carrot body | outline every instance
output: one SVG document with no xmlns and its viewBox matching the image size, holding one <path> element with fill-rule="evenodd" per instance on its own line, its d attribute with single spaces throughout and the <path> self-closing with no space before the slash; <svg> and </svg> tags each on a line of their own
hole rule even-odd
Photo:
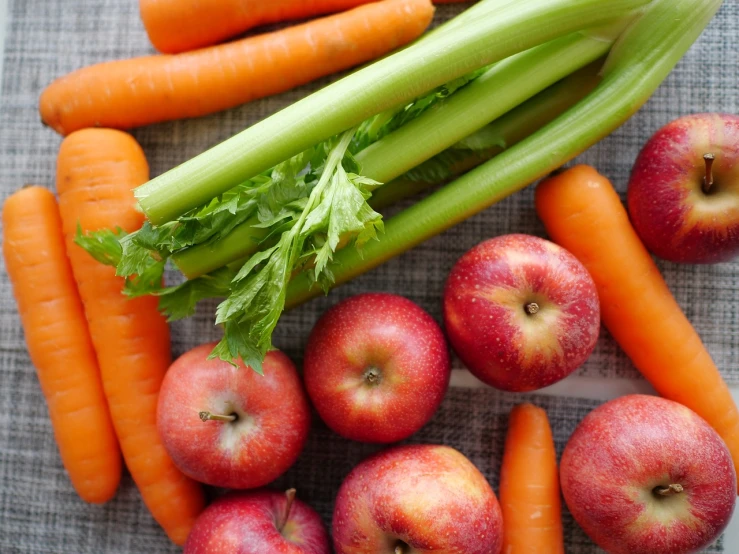
<svg viewBox="0 0 739 554">
<path fill-rule="evenodd" d="M 212 45 L 258 26 L 337 12 L 353 8 L 377 0 L 174 0 L 140 0 L 140 11 L 143 22 L 152 44 L 162 53 L 178 53 Z M 468 0 L 433 0 L 437 3 L 460 3 Z"/>
<path fill-rule="evenodd" d="M 204 507 L 204 496 L 200 486 L 185 476 L 177 469 L 165 450 L 156 428 L 156 410 L 160 386 L 171 360 L 169 330 L 164 318 L 159 314 L 155 297 L 145 297 L 129 300 L 122 294 L 123 280 L 115 275 L 115 269 L 98 263 L 73 242 L 78 223 L 83 231 L 120 227 L 129 233 L 143 224 L 143 215 L 136 210 L 132 189 L 148 179 L 148 166 L 142 150 L 132 137 L 122 132 L 102 129 L 90 129 L 75 133 L 63 141 L 58 157 L 57 182 L 64 233 L 73 270 L 80 291 L 102 375 L 104 388 L 126 464 L 149 510 L 174 542 L 183 544 L 196 517 Z"/>
<path fill-rule="evenodd" d="M 501 470 L 500 489 L 500 500 L 504 523 L 503 554 L 565 554 L 561 512 L 561 502 L 556 453 L 552 434 L 546 411 L 530 404 L 517 405 L 511 412 Z"/>
<path fill-rule="evenodd" d="M 431 22 L 434 10 L 430 0 L 384 0 L 346 12 L 275 32 L 247 38 L 231 43 L 182 54 L 143 57 L 99 64 L 78 70 L 53 82 L 41 95 L 40 112 L 43 121 L 63 135 L 85 127 L 107 127 L 123 129 L 165 121 L 205 115 L 288 90 L 297 86 L 378 57 L 418 37 Z"/>
<path fill-rule="evenodd" d="M 83 309 L 65 249 L 59 210 L 53 193 L 41 187 L 27 187 L 7 198 L 3 208 L 4 258 L 17 303 L 31 360 L 36 368 L 41 387 L 45 397 L 62 461 L 79 496 L 87 502 L 102 503 L 111 499 L 117 490 L 122 470 L 121 456 L 103 391 L 96 359 Z"/>
<path fill-rule="evenodd" d="M 540 184 L 536 192 L 536 209 L 553 240 L 572 252 L 589 270 L 598 288 L 604 324 L 638 369 L 662 396 L 681 403 L 705 419 L 722 437 L 731 452 L 735 465 L 739 468 L 739 412 L 727 386 L 698 335 L 675 300 L 649 254 L 631 226 L 627 213 L 611 183 L 591 167 L 577 166 Z"/>
<path fill-rule="evenodd" d="M 139 5 L 142 20 L 152 43 L 157 50 L 164 53 L 177 53 L 212 45 L 250 29 L 261 25 L 316 16 L 350 9 L 374 0 L 170 0 L 140 0 Z"/>
</svg>

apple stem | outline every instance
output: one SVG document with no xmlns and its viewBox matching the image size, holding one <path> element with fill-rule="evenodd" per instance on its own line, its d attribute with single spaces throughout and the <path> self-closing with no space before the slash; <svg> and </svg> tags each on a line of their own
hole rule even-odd
<svg viewBox="0 0 739 554">
<path fill-rule="evenodd" d="M 524 307 L 525 312 L 530 315 L 534 315 L 538 313 L 540 309 L 540 307 L 536 302 L 527 303 Z"/>
<path fill-rule="evenodd" d="M 286 503 L 284 511 L 281 519 L 278 524 L 278 531 L 281 532 L 287 523 L 291 510 L 293 504 L 296 497 L 296 489 L 292 488 L 286 491 Z"/>
<path fill-rule="evenodd" d="M 684 492 L 684 487 L 680 484 L 672 484 L 668 486 L 659 486 L 654 489 L 654 492 L 659 496 L 666 497 L 673 496 L 680 493 Z"/>
<path fill-rule="evenodd" d="M 712 167 L 715 160 L 714 154 L 708 153 L 703 156 L 705 162 L 706 170 L 706 174 L 704 180 L 704 184 L 703 189 L 704 193 L 709 193 L 714 183 L 714 179 L 712 171 Z"/>
<path fill-rule="evenodd" d="M 379 384 L 381 377 L 380 371 L 376 368 L 372 367 L 364 373 L 364 377 L 365 381 L 370 385 L 375 385 Z"/>
<path fill-rule="evenodd" d="M 402 545 L 399 544 L 395 546 L 394 554 L 406 554 Z"/>
<path fill-rule="evenodd" d="M 234 422 L 237 418 L 237 415 L 224 415 L 212 414 L 207 411 L 203 411 L 198 414 L 200 418 L 203 422 L 212 421 Z"/>
</svg>

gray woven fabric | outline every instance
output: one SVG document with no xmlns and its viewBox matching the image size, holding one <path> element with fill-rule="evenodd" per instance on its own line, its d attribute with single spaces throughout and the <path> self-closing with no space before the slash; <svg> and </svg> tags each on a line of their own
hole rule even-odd
<svg viewBox="0 0 739 554">
<path fill-rule="evenodd" d="M 154 553 L 177 552 L 150 517 L 129 478 L 125 479 L 115 500 L 103 507 L 87 506 L 76 497 L 60 463 L 37 380 L 25 350 L 22 332 L 4 269 L 0 275 L 0 553 Z M 152 52 L 140 23 L 135 0 L 11 0 L 0 113 L 0 195 L 2 199 L 26 182 L 53 187 L 56 154 L 61 138 L 40 125 L 36 108 L 38 94 L 53 78 L 87 64 Z M 630 167 L 641 145 L 659 127 L 681 114 L 703 111 L 739 112 L 739 3 L 728 0 L 716 20 L 648 105 L 621 129 L 581 158 L 596 165 L 624 191 Z M 276 332 L 275 343 L 299 362 L 310 327 L 327 306 L 361 291 L 388 291 L 407 295 L 440 320 L 440 295 L 447 272 L 463 252 L 485 238 L 511 232 L 544 233 L 533 211 L 532 190 L 524 191 L 331 294 L 285 315 Z M 560 451 L 576 423 L 597 403 L 569 398 L 522 397 L 485 390 L 453 389 L 434 420 L 412 442 L 438 442 L 455 446 L 469 456 L 496 486 L 508 410 L 515 402 L 530 399 L 548 409 Z M 697 328 L 728 381 L 739 385 L 739 295 L 737 263 L 705 267 L 678 266 L 662 263 L 661 267 L 676 297 Z M 155 176 L 330 81 L 325 79 L 310 86 L 203 119 L 157 125 L 134 132 L 146 152 Z M 374 448 L 341 440 L 316 421 L 309 444 L 299 462 L 277 485 L 294 487 L 330 521 L 332 500 L 341 481 L 355 463 Z M 596 351 L 579 373 L 590 376 L 639 378 L 627 359 L 604 331 Z M 219 338 L 212 324 L 213 304 L 207 304 L 190 320 L 173 325 L 173 350 L 178 355 L 201 341 Z M 586 554 L 598 551 L 570 519 L 566 520 L 567 553 Z M 443 6 L 438 9 L 437 23 L 459 12 L 462 6 Z M 710 552 L 723 552 L 720 544 Z"/>
</svg>

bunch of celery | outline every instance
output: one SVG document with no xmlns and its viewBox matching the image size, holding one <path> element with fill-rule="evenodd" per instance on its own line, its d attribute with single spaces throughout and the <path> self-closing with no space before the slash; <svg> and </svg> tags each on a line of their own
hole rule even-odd
<svg viewBox="0 0 739 554">
<path fill-rule="evenodd" d="M 224 325 L 225 335 L 213 354 L 229 361 L 239 356 L 258 371 L 282 310 L 348 280 L 461 221 L 559 167 L 617 128 L 647 100 L 719 9 L 722 0 L 484 0 L 418 42 L 315 93 L 135 190 L 148 221 L 141 230 L 128 236 L 111 230 L 77 238 L 99 260 L 116 266 L 119 274 L 126 277 L 128 295 L 159 294 L 162 310 L 172 318 L 186 317 L 202 297 L 226 297 L 218 307 L 216 323 Z M 376 209 L 435 183 L 448 181 L 478 166 L 384 224 Z M 163 269 L 170 259 L 189 280 L 178 286 L 161 289 Z"/>
</svg>

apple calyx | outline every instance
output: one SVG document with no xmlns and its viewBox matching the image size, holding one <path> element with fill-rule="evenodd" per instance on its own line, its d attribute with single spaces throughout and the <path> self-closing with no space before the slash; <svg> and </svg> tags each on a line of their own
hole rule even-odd
<svg viewBox="0 0 739 554">
<path fill-rule="evenodd" d="M 198 413 L 200 418 L 203 422 L 213 421 L 230 422 L 234 422 L 237 418 L 237 414 L 225 415 L 213 414 L 207 411 L 203 411 Z"/>
<path fill-rule="evenodd" d="M 289 518 L 292 506 L 296 497 L 296 489 L 292 488 L 286 491 L 286 504 L 282 516 L 277 525 L 277 529 L 281 534 Z"/>
<path fill-rule="evenodd" d="M 684 492 L 684 487 L 680 484 L 671 484 L 667 486 L 658 486 L 653 489 L 654 494 L 659 497 L 670 497 Z"/>
<path fill-rule="evenodd" d="M 524 311 L 529 315 L 533 315 L 537 314 L 540 310 L 540 307 L 538 303 L 534 302 L 529 302 L 531 303 L 527 303 L 524 307 Z"/>
<path fill-rule="evenodd" d="M 374 386 L 379 385 L 382 379 L 382 375 L 379 369 L 373 366 L 371 367 L 364 373 L 363 378 L 367 385 Z"/>
<path fill-rule="evenodd" d="M 709 194 L 714 184 L 714 179 L 712 169 L 715 158 L 714 154 L 708 153 L 703 156 L 705 162 L 706 170 L 706 174 L 704 178 L 703 187 L 703 191 L 705 194 Z"/>
<path fill-rule="evenodd" d="M 407 554 L 407 551 L 405 547 L 408 546 L 402 541 L 398 541 L 398 542 L 395 547 L 394 550 L 393 554 Z"/>
</svg>

